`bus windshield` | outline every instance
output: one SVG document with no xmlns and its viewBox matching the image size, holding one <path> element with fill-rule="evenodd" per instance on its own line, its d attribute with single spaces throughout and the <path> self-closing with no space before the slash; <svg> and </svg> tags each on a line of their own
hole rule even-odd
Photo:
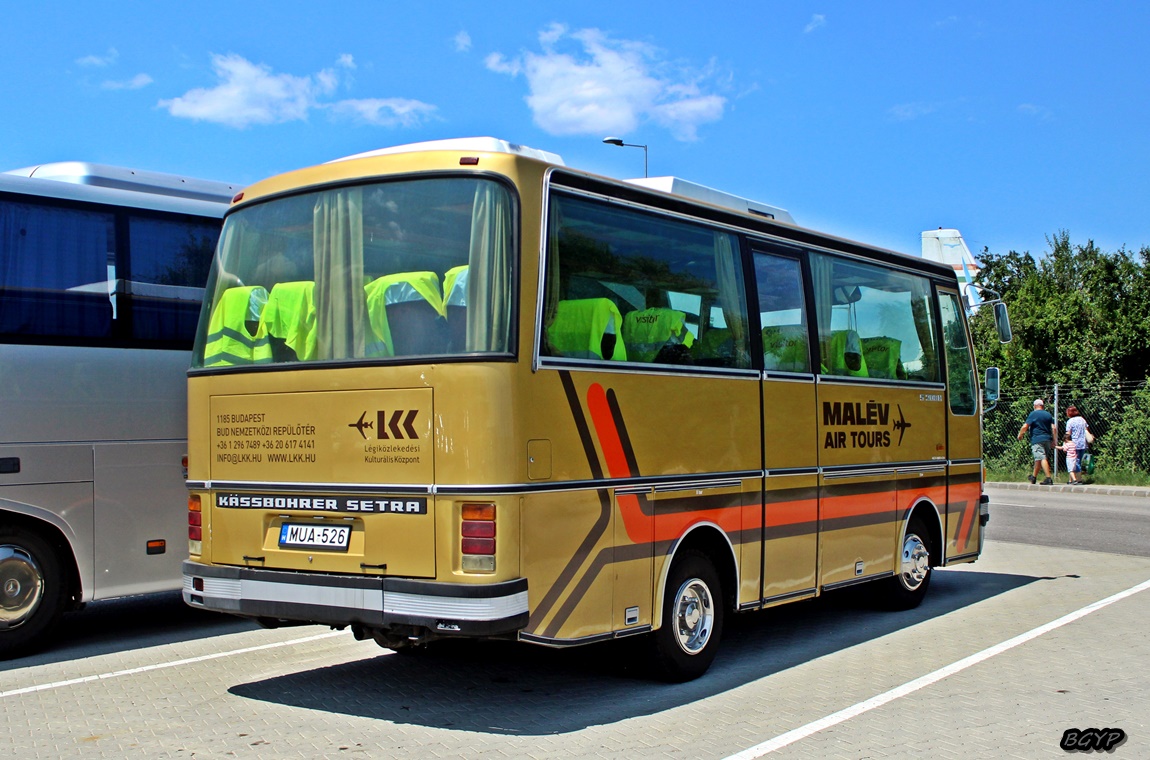
<svg viewBox="0 0 1150 760">
<path fill-rule="evenodd" d="M 509 353 L 512 318 L 514 244 L 512 195 L 503 184 L 489 179 L 437 177 L 340 186 L 275 198 L 236 211 L 228 217 L 209 280 L 194 351 L 193 368 L 213 368 L 325 361 L 378 361 L 398 358 Z"/>
</svg>

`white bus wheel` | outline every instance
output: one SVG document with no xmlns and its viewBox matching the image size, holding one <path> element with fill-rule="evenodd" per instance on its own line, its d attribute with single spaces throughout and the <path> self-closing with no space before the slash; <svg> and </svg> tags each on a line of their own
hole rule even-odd
<svg viewBox="0 0 1150 760">
<path fill-rule="evenodd" d="M 0 659 L 21 655 L 44 642 L 44 634 L 60 619 L 67 598 L 61 566 L 56 553 L 48 542 L 35 533 L 18 527 L 0 527 Z"/>
</svg>

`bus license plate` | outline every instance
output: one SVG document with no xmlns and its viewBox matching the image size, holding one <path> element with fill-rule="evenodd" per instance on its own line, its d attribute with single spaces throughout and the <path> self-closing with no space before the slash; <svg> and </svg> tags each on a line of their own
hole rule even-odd
<svg viewBox="0 0 1150 760">
<path fill-rule="evenodd" d="M 350 526 L 311 524 L 286 523 L 281 526 L 278 544 L 282 548 L 299 548 L 338 551 L 347 551 L 349 546 L 351 530 Z"/>
</svg>

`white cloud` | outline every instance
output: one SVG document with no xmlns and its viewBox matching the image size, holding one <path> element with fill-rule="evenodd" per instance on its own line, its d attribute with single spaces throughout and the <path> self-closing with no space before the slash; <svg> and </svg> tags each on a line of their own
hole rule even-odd
<svg viewBox="0 0 1150 760">
<path fill-rule="evenodd" d="M 485 67 L 494 72 L 515 76 L 519 74 L 521 70 L 520 62 L 517 59 L 513 60 L 508 60 L 500 53 L 491 53 L 485 59 Z"/>
<path fill-rule="evenodd" d="M 267 124 L 306 119 L 309 111 L 315 104 L 317 95 L 330 92 L 333 86 L 329 70 L 321 71 L 316 78 L 273 73 L 269 66 L 253 63 L 238 55 L 212 55 L 212 66 L 220 83 L 211 88 L 194 88 L 180 97 L 160 101 L 159 106 L 166 109 L 174 116 L 218 123 L 233 127 L 242 128 L 255 124 Z"/>
<path fill-rule="evenodd" d="M 1043 106 L 1028 103 L 1020 104 L 1017 108 L 1018 112 L 1026 116 L 1032 117 L 1043 121 L 1051 119 L 1053 115 L 1050 109 Z"/>
<path fill-rule="evenodd" d="M 326 68 L 312 75 L 300 76 L 275 72 L 267 65 L 253 63 L 236 54 L 212 55 L 212 66 L 219 82 L 214 87 L 193 89 L 178 97 L 159 101 L 158 105 L 177 117 L 216 123 L 236 128 L 303 120 L 315 109 L 327 109 L 333 117 L 355 119 L 378 126 L 409 126 L 417 123 L 435 108 L 415 100 L 391 99 L 367 99 L 324 102 L 323 98 L 331 95 L 342 85 L 347 86 L 356 65 L 351 54 L 340 55 L 334 68 Z"/>
<path fill-rule="evenodd" d="M 826 23 L 826 18 L 825 14 L 814 14 L 811 20 L 804 28 L 804 33 L 808 34 L 825 25 Z"/>
<path fill-rule="evenodd" d="M 395 127 L 408 127 L 417 126 L 428 120 L 436 110 L 435 106 L 416 100 L 397 98 L 378 98 L 374 99 L 351 99 L 340 101 L 329 106 L 333 115 L 339 118 L 346 118 L 376 126 Z"/>
<path fill-rule="evenodd" d="M 112 90 L 134 90 L 143 88 L 153 83 L 152 77 L 144 73 L 140 73 L 128 80 L 118 81 L 112 80 L 104 81 L 101 85 L 101 89 Z"/>
<path fill-rule="evenodd" d="M 669 130 L 677 140 L 696 140 L 698 126 L 722 118 L 727 98 L 703 90 L 702 83 L 713 76 L 711 72 L 677 70 L 657 48 L 642 42 L 613 39 L 597 29 L 569 30 L 564 25 L 552 24 L 539 33 L 540 53 L 526 51 L 513 59 L 496 52 L 487 56 L 484 63 L 490 71 L 515 77 L 523 73 L 530 89 L 525 99 L 537 125 L 552 135 L 580 135 L 627 134 L 649 120 Z"/>
<path fill-rule="evenodd" d="M 469 52 L 472 46 L 472 41 L 468 31 L 462 30 L 457 33 L 453 39 L 454 47 L 457 52 Z"/>
<path fill-rule="evenodd" d="M 95 55 L 89 55 L 75 60 L 78 65 L 85 67 L 95 67 L 99 68 L 106 67 L 114 63 L 118 58 L 118 51 L 114 48 L 109 48 L 108 52 L 103 56 Z"/>
<path fill-rule="evenodd" d="M 907 121 L 912 120 L 929 115 L 939 110 L 943 105 L 939 103 L 917 102 L 896 105 L 888 109 L 888 115 L 896 121 Z"/>
</svg>

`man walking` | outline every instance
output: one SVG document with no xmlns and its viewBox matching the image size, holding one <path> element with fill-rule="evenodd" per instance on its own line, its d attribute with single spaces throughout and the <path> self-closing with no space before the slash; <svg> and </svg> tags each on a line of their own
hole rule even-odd
<svg viewBox="0 0 1150 760">
<path fill-rule="evenodd" d="M 1056 435 L 1056 424 L 1052 415 L 1044 409 L 1044 399 L 1036 399 L 1033 403 L 1033 410 L 1027 417 L 1018 434 L 1017 438 L 1021 441 L 1028 432 L 1034 462 L 1032 475 L 1027 478 L 1031 484 L 1036 483 L 1040 465 L 1046 475 L 1041 485 L 1053 485 L 1050 461 L 1053 451 L 1053 446 Z"/>
</svg>

